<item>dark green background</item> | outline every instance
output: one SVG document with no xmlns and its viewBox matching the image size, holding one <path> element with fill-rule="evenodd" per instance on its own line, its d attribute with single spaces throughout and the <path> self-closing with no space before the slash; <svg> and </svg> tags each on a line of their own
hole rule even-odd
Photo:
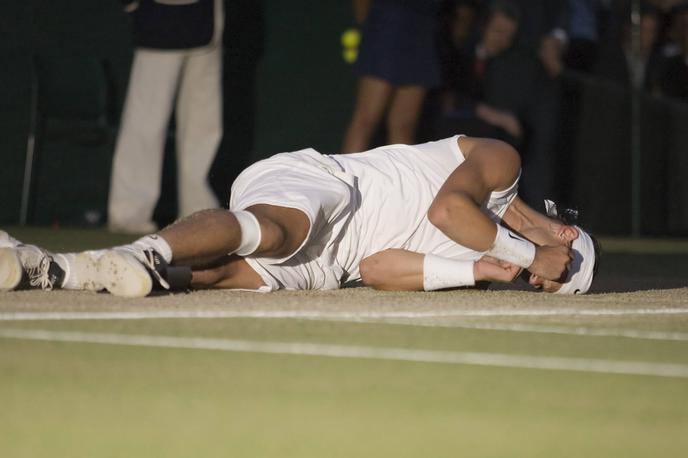
<svg viewBox="0 0 688 458">
<path fill-rule="evenodd" d="M 29 224 L 84 225 L 87 215 L 102 224 L 106 206 L 112 152 L 125 93 L 132 52 L 131 25 L 118 0 L 25 0 L 5 3 L 0 20 L 0 178 L 0 224 L 18 223 L 28 133 L 35 130 L 37 138 Z M 209 178 L 218 195 L 227 198 L 229 184 L 239 170 L 254 161 L 278 152 L 314 147 L 324 153 L 337 152 L 353 105 L 355 82 L 351 67 L 342 61 L 341 33 L 352 24 L 350 1 L 284 0 L 225 0 L 228 19 L 225 34 L 225 136 Z M 580 86 L 581 118 L 566 123 L 573 139 L 555 179 L 572 192 L 572 202 L 582 210 L 582 224 L 597 234 L 629 234 L 631 224 L 630 155 L 630 95 L 627 89 L 593 79 L 574 80 Z M 688 128 L 688 106 L 647 97 L 643 100 L 642 145 L 642 233 L 688 235 Z M 173 143 L 169 141 L 166 159 L 162 197 L 155 215 L 159 222 L 168 223 L 176 214 Z M 32 128 L 32 112 L 37 114 Z"/>
<path fill-rule="evenodd" d="M 32 128 L 32 106 L 36 107 L 35 129 L 37 137 L 30 221 L 37 224 L 80 224 L 85 212 L 92 209 L 103 215 L 109 186 L 109 168 L 133 50 L 129 20 L 121 10 L 119 0 L 24 0 L 9 3 L 0 16 L 0 142 L 2 196 L 0 203 L 0 224 L 18 222 L 28 136 Z M 278 152 L 313 146 L 324 152 L 337 151 L 350 111 L 355 81 L 350 68 L 341 58 L 340 35 L 352 22 L 349 2 L 323 2 L 311 0 L 282 1 L 270 0 L 262 2 L 247 0 L 228 0 L 227 58 L 230 86 L 224 101 L 237 126 L 228 136 L 225 153 L 248 163 Z M 255 102 L 242 84 L 232 84 L 246 79 L 258 61 Z M 167 189 L 158 211 L 164 220 L 174 208 L 174 189 Z M 256 112 L 253 122 L 242 121 L 242 113 Z M 165 171 L 173 170 L 171 157 Z"/>
</svg>

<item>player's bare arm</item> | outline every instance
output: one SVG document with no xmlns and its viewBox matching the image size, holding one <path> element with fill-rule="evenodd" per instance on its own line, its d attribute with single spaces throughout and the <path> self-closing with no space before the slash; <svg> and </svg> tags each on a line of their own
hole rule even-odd
<svg viewBox="0 0 688 458">
<path fill-rule="evenodd" d="M 524 236 L 533 242 L 538 245 L 570 245 L 578 236 L 578 230 L 573 226 L 567 225 L 555 219 L 549 217 L 535 210 L 528 205 L 520 198 L 516 197 L 503 216 L 502 222 L 513 230 Z"/>
<path fill-rule="evenodd" d="M 481 281 L 512 282 L 518 275 L 521 268 L 487 256 L 477 262 L 452 260 L 401 249 L 388 249 L 369 256 L 361 262 L 359 268 L 363 284 L 379 290 L 398 291 L 424 291 L 468 286 L 472 286 Z M 440 263 L 440 269 L 433 271 L 433 263 Z"/>
<path fill-rule="evenodd" d="M 460 244 L 477 251 L 490 251 L 494 256 L 521 266 L 546 279 L 557 280 L 563 276 L 571 259 L 567 246 L 545 246 L 537 247 L 501 229 L 481 210 L 481 206 L 488 200 L 491 192 L 506 190 L 517 180 L 520 170 L 520 159 L 516 151 L 505 143 L 497 140 L 461 137 L 458 141 L 466 160 L 451 174 L 440 189 L 428 212 L 428 219 L 448 237 Z M 500 239 L 513 245 L 499 246 Z M 515 253 L 514 259 L 507 256 Z"/>
</svg>

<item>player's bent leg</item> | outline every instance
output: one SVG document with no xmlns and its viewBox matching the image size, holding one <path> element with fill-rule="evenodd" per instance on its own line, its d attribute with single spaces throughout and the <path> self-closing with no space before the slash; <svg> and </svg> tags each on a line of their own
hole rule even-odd
<svg viewBox="0 0 688 458">
<path fill-rule="evenodd" d="M 310 230 L 310 220 L 303 211 L 297 209 L 264 204 L 252 205 L 247 210 L 254 214 L 260 224 L 261 238 L 259 245 L 253 255 L 261 257 L 282 258 L 292 255 L 300 248 L 308 235 Z"/>
<path fill-rule="evenodd" d="M 243 258 L 235 256 L 226 256 L 213 264 L 193 271 L 191 283 L 192 288 L 197 289 L 243 289 L 256 290 L 265 285 L 261 277 L 250 266 Z"/>
<path fill-rule="evenodd" d="M 99 260 L 100 283 L 113 295 L 125 297 L 140 297 L 148 295 L 156 285 L 171 289 L 169 274 L 173 268 L 169 264 L 201 267 L 217 261 L 245 247 L 246 230 L 257 231 L 252 236 L 256 243 L 249 253 L 255 256 L 279 258 L 289 256 L 298 250 L 306 238 L 310 229 L 310 219 L 300 210 L 270 205 L 259 204 L 250 207 L 241 215 L 225 210 L 204 210 L 181 220 L 156 234 L 144 237 L 129 245 L 109 250 Z M 190 279 L 192 286 L 204 287 L 257 289 L 264 284 L 254 271 L 252 276 L 239 275 L 234 263 L 224 268 L 207 269 L 206 273 L 198 273 Z"/>
<path fill-rule="evenodd" d="M 183 219 L 160 231 L 157 235 L 166 241 L 171 250 L 174 263 L 194 266 L 206 264 L 226 255 L 234 253 L 239 250 L 238 254 L 266 257 L 282 257 L 292 253 L 300 247 L 308 234 L 310 227 L 310 219 L 301 211 L 296 209 L 264 204 L 258 204 L 245 209 L 250 215 L 243 212 L 234 212 L 220 209 L 204 210 Z M 253 245 L 244 252 L 248 245 Z"/>
</svg>

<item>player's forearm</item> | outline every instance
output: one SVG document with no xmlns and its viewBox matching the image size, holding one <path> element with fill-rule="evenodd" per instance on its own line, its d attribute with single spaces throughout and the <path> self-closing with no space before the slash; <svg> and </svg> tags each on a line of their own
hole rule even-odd
<svg viewBox="0 0 688 458">
<path fill-rule="evenodd" d="M 496 258 L 527 269 L 534 261 L 536 254 L 536 248 L 533 243 L 494 223 L 483 213 L 475 200 L 469 195 L 460 192 L 444 193 L 441 199 L 435 202 L 428 213 L 428 217 L 433 224 L 451 239 L 461 245 L 479 252 L 486 252 Z"/>
<path fill-rule="evenodd" d="M 423 291 L 423 267 L 424 255 L 419 253 L 400 249 L 388 249 L 369 256 L 362 260 L 359 266 L 359 271 L 364 284 L 378 290 L 399 291 Z"/>
<path fill-rule="evenodd" d="M 551 222 L 550 218 L 538 212 L 526 204 L 520 197 L 516 197 L 504 215 L 503 220 L 506 225 L 519 233 L 534 227 L 548 227 Z"/>
<path fill-rule="evenodd" d="M 446 258 L 430 254 L 426 255 L 401 249 L 389 249 L 374 254 L 364 259 L 359 266 L 360 273 L 364 284 L 378 290 L 399 291 L 431 291 L 450 288 L 473 286 L 476 281 L 489 279 L 476 269 L 477 263 Z"/>
</svg>

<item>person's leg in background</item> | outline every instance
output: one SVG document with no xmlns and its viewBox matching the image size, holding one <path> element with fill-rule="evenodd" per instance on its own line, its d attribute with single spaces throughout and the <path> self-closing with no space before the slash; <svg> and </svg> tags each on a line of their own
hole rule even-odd
<svg viewBox="0 0 688 458">
<path fill-rule="evenodd" d="M 190 51 L 186 57 L 181 78 L 176 111 L 177 121 L 177 154 L 178 174 L 179 216 L 186 216 L 198 210 L 217 207 L 218 201 L 209 184 L 208 173 L 215 157 L 222 134 L 221 62 L 222 58 L 222 48 L 219 44 L 203 50 Z"/>
<path fill-rule="evenodd" d="M 415 143 L 416 136 L 416 132 L 427 89 L 421 86 L 400 86 L 395 89 L 390 106 L 389 112 L 387 116 L 388 144 L 410 144 Z"/>
<path fill-rule="evenodd" d="M 394 89 L 391 84 L 383 80 L 377 78 L 364 76 L 359 79 L 358 90 L 354 112 L 347 131 L 341 153 L 352 153 L 364 151 L 369 147 L 371 139 L 384 116 L 390 99 L 393 93 Z"/>
<path fill-rule="evenodd" d="M 154 208 L 160 193 L 163 152 L 168 124 L 178 83 L 178 79 L 183 57 L 181 53 L 173 51 L 158 51 L 138 49 L 134 57 L 121 126 L 114 154 L 108 208 L 108 225 L 111 230 L 134 233 L 154 232 L 156 226 L 152 219 Z"/>
</svg>

